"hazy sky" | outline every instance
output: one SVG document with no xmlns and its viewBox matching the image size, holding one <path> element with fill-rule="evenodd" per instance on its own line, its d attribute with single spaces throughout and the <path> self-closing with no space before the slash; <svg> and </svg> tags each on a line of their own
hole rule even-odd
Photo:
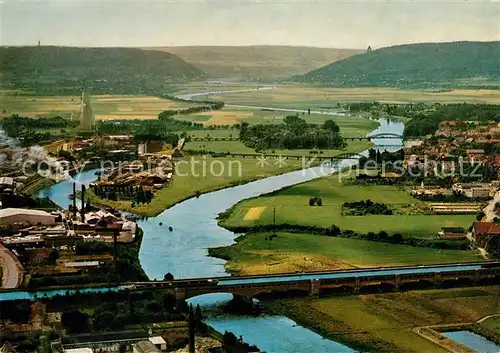
<svg viewBox="0 0 500 353">
<path fill-rule="evenodd" d="M 35 45 L 39 39 L 43 45 L 99 46 L 166 46 L 189 45 L 246 45 L 259 44 L 315 46 L 345 48 L 365 48 L 370 44 L 373 48 L 404 43 L 468 40 L 500 40 L 500 2 L 496 1 L 363 1 L 269 0 L 251 1 L 229 0 L 155 0 L 151 1 L 109 0 L 29 0 L 0 0 L 1 45 Z"/>
</svg>

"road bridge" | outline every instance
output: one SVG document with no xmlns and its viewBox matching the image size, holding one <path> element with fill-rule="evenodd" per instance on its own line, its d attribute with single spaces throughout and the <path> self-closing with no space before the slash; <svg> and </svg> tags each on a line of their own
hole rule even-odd
<svg viewBox="0 0 500 353">
<path fill-rule="evenodd" d="M 478 284 L 485 281 L 500 283 L 500 262 L 484 262 L 480 263 L 450 264 L 443 265 L 398 267 L 306 273 L 254 276 L 207 278 L 198 278 L 182 280 L 147 282 L 138 282 L 128 286 L 124 286 L 123 289 L 134 290 L 168 289 L 175 297 L 179 304 L 189 298 L 205 294 L 218 293 L 230 293 L 246 302 L 251 304 L 253 298 L 272 293 L 293 293 L 309 295 L 319 295 L 330 290 L 341 288 L 348 292 L 358 293 L 364 287 L 374 286 L 380 288 L 384 287 L 395 290 L 404 289 L 405 285 L 425 282 L 436 285 L 446 282 L 456 286 Z"/>
</svg>

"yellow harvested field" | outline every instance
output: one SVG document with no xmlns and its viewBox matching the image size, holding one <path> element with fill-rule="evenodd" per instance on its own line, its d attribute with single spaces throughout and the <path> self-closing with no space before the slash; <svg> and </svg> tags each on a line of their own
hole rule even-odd
<svg viewBox="0 0 500 353">
<path fill-rule="evenodd" d="M 111 114 L 96 114 L 95 116 L 97 120 L 107 120 L 116 119 L 135 120 L 133 119 L 145 120 L 158 119 L 158 115 L 131 115 Z"/>
<path fill-rule="evenodd" d="M 193 106 L 193 104 L 165 99 L 151 96 L 115 95 L 96 95 L 92 97 L 92 107 L 97 119 L 149 119 L 156 118 L 161 111 L 172 109 L 183 109 Z M 0 101 L 3 109 L 2 116 L 9 116 L 13 114 L 30 117 L 37 116 L 58 116 L 68 117 L 72 114 L 78 113 L 80 109 L 80 96 L 53 96 L 47 97 L 12 95 L 0 95 Z"/>
<path fill-rule="evenodd" d="M 246 221 L 253 220 L 258 220 L 263 212 L 266 208 L 266 206 L 262 207 L 253 207 L 248 210 L 244 217 L 245 222 Z"/>
<path fill-rule="evenodd" d="M 325 256 L 319 255 L 288 253 L 283 252 L 278 254 L 276 252 L 260 250 L 261 251 L 251 251 L 250 253 L 267 259 L 265 262 L 257 261 L 258 262 L 246 261 L 243 266 L 239 266 L 230 262 L 225 265 L 231 271 L 235 271 L 241 275 L 269 274 L 290 273 L 316 271 L 354 269 L 356 267 L 341 261 L 333 260 Z"/>
<path fill-rule="evenodd" d="M 218 111 L 203 112 L 196 115 L 203 116 L 210 116 L 210 119 L 202 122 L 205 125 L 225 125 L 229 124 L 230 125 L 238 123 L 243 119 L 249 118 L 253 115 L 252 113 L 220 110 Z"/>
<path fill-rule="evenodd" d="M 100 102 L 107 101 L 105 102 L 114 101 L 131 101 L 144 102 L 157 101 L 162 99 L 158 97 L 143 96 L 145 97 L 133 96 L 96 96 L 96 101 Z"/>
</svg>

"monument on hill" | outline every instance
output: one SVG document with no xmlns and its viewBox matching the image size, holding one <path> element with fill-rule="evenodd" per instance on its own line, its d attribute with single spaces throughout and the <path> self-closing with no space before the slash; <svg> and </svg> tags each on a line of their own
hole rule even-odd
<svg viewBox="0 0 500 353">
<path fill-rule="evenodd" d="M 92 110 L 91 103 L 91 96 L 85 89 L 82 93 L 81 101 L 80 116 L 80 129 L 85 132 L 91 132 L 93 129 L 95 121 L 95 116 Z"/>
</svg>

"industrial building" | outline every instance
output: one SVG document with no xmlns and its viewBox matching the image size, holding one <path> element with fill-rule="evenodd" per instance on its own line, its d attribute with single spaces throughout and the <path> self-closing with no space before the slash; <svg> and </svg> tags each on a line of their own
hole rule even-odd
<svg viewBox="0 0 500 353">
<path fill-rule="evenodd" d="M 16 225 L 55 225 L 57 216 L 44 211 L 28 209 L 14 208 L 7 208 L 5 209 L 0 209 L 0 227 L 6 227 Z"/>
</svg>

